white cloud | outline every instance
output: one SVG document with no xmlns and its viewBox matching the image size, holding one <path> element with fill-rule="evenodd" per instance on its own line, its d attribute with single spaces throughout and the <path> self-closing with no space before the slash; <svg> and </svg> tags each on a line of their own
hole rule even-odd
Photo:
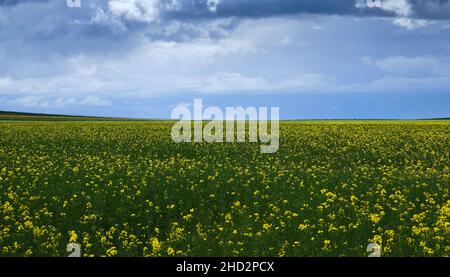
<svg viewBox="0 0 450 277">
<path fill-rule="evenodd" d="M 36 96 L 27 96 L 19 98 L 9 101 L 10 104 L 19 106 L 28 107 L 47 106 L 48 106 L 48 102 L 40 97 Z"/>
<path fill-rule="evenodd" d="M 166 1 L 165 2 L 165 7 L 164 5 L 165 10 L 170 12 L 171 11 L 179 11 L 181 9 L 181 5 L 180 0 L 168 0 Z"/>
<path fill-rule="evenodd" d="M 207 0 L 207 4 L 209 11 L 214 12 L 218 11 L 217 10 L 217 6 L 220 4 L 221 0 Z"/>
<path fill-rule="evenodd" d="M 95 12 L 91 18 L 90 19 L 88 23 L 92 25 L 96 25 L 105 26 L 122 31 L 126 31 L 126 27 L 120 18 L 115 17 L 113 16 L 102 8 L 98 7 L 97 7 Z M 71 23 L 73 24 L 77 24 L 81 26 L 82 26 L 84 22 L 78 21 Z"/>
<path fill-rule="evenodd" d="M 224 39 L 219 41 L 215 41 L 207 39 L 203 39 L 194 41 L 182 43 L 172 42 L 145 42 L 131 54 L 134 56 L 130 58 L 135 62 L 146 63 L 153 66 L 157 65 L 163 68 L 172 65 L 177 64 L 178 68 L 177 69 L 189 66 L 188 70 L 191 71 L 193 66 L 210 64 L 220 58 L 235 54 L 239 54 L 244 55 L 258 52 L 258 49 L 248 41 L 242 40 Z M 169 69 L 173 71 L 174 67 Z"/>
<path fill-rule="evenodd" d="M 357 0 L 355 5 L 356 7 L 361 9 L 372 8 L 377 8 L 390 12 L 392 12 L 400 16 L 410 16 L 412 13 L 412 7 L 411 3 L 407 0 L 377 0 L 373 3 L 369 0 Z"/>
<path fill-rule="evenodd" d="M 0 78 L 0 90 L 1 92 L 2 88 L 5 88 L 12 84 L 12 80 L 9 78 Z"/>
<path fill-rule="evenodd" d="M 307 73 L 305 74 L 298 75 L 283 81 L 279 85 L 275 85 L 274 90 L 280 89 L 293 90 L 300 92 L 314 92 L 325 91 L 329 90 L 330 92 L 336 85 L 335 77 L 323 74 L 313 73 Z"/>
<path fill-rule="evenodd" d="M 278 91 L 303 92 L 318 92 L 332 89 L 335 85 L 335 81 L 333 77 L 320 74 L 303 74 L 283 79 L 271 79 L 260 76 L 246 76 L 239 73 L 225 72 L 200 76 L 192 76 L 181 78 L 179 77 L 172 79 L 174 84 L 181 85 L 179 89 L 187 89 L 198 92 L 211 94 L 220 93 L 241 93 L 251 91 L 251 92 L 264 93 Z M 170 81 L 166 80 L 167 86 Z"/>
<path fill-rule="evenodd" d="M 46 62 L 46 68 L 57 68 L 54 73 L 39 76 L 38 72 L 31 74 L 32 77 L 0 77 L 0 94 L 8 95 L 12 94 L 43 95 L 50 95 L 56 97 L 79 97 L 93 96 L 80 103 L 87 105 L 95 104 L 106 105 L 104 101 L 96 101 L 92 97 L 107 93 L 109 97 L 129 95 L 150 96 L 168 92 L 194 90 L 199 91 L 202 86 L 216 90 L 224 90 L 225 85 L 230 88 L 237 87 L 232 84 L 241 84 L 243 88 L 252 86 L 249 78 L 239 81 L 237 75 L 217 74 L 210 70 L 211 65 L 230 56 L 244 56 L 259 52 L 250 42 L 243 40 L 226 39 L 217 41 L 204 39 L 187 42 L 153 42 L 143 39 L 131 52 L 112 55 L 92 55 L 86 54 L 55 58 Z M 28 61 L 26 65 L 30 68 L 38 68 L 40 62 L 34 61 Z M 231 83 L 219 85 L 219 82 L 229 82 Z"/>
<path fill-rule="evenodd" d="M 93 96 L 87 96 L 87 97 L 80 101 L 79 104 L 86 106 L 101 107 L 111 106 L 112 104 L 110 101 L 103 99 L 99 97 Z"/>
<path fill-rule="evenodd" d="M 20 97 L 9 101 L 9 104 L 22 107 L 29 107 L 52 108 L 62 108 L 76 104 L 76 100 L 73 98 L 65 98 L 59 97 L 55 99 L 49 99 L 48 97 L 42 96 L 26 96 L 24 97 Z"/>
<path fill-rule="evenodd" d="M 387 11 L 393 12 L 400 16 L 410 16 L 412 13 L 412 7 L 411 3 L 407 0 L 383 0 L 385 1 L 381 1 L 381 8 Z"/>
<path fill-rule="evenodd" d="M 127 51 L 98 52 L 91 53 L 87 50 L 79 54 L 53 55 L 51 59 L 25 58 L 16 63 L 22 64 L 26 74 L 3 73 L 4 77 L 0 76 L 0 97 L 20 97 L 10 102 L 19 105 L 47 107 L 53 106 L 64 107 L 72 105 L 97 106 L 105 107 L 124 100 L 136 97 L 206 93 L 230 93 L 317 92 L 372 91 L 376 88 L 387 90 L 405 85 L 425 83 L 431 86 L 429 75 L 440 76 L 449 73 L 449 67 L 437 57 L 387 57 L 379 60 L 368 57 L 362 58 L 363 62 L 380 70 L 376 81 L 368 82 L 366 72 L 358 73 L 349 80 L 342 76 L 354 62 L 347 58 L 351 56 L 334 40 L 324 39 L 324 35 L 332 37 L 333 29 L 340 27 L 346 19 L 338 17 L 327 20 L 320 17 L 311 16 L 300 20 L 296 18 L 247 19 L 229 29 L 224 38 L 211 38 L 208 33 L 219 25 L 230 23 L 230 19 L 203 22 L 197 26 L 199 34 L 196 39 L 189 39 L 177 41 L 151 40 L 143 35 L 139 38 L 133 38 L 132 46 L 127 47 Z M 174 33 L 183 31 L 186 23 L 175 21 L 164 27 Z M 327 27 L 323 32 L 313 31 L 315 22 Z M 446 81 L 440 78 L 437 83 L 441 84 Z M 373 72 L 372 68 L 363 67 L 363 69 Z M 346 80 L 356 84 L 346 84 Z M 106 10 L 106 17 L 111 16 Z M 358 83 L 364 73 L 365 77 Z M 339 59 L 339 66 L 335 65 Z M 382 74 L 389 75 L 383 78 Z M 382 51 L 375 53 L 387 53 Z"/>
<path fill-rule="evenodd" d="M 419 19 L 403 18 L 396 18 L 392 20 L 392 22 L 393 24 L 407 29 L 410 30 L 412 30 L 418 28 L 424 27 L 430 24 L 430 22 L 426 20 Z"/>
<path fill-rule="evenodd" d="M 122 18 L 132 21 L 145 22 L 149 23 L 157 20 L 159 13 L 158 7 L 159 1 L 157 0 L 109 0 L 108 5 L 109 12 L 115 17 Z"/>
<path fill-rule="evenodd" d="M 244 76 L 238 73 L 220 73 L 214 75 L 208 76 L 205 78 L 198 78 L 198 87 L 194 90 L 206 93 L 211 93 L 237 91 L 265 90 L 270 86 L 265 79 L 261 77 L 254 77 Z"/>
<path fill-rule="evenodd" d="M 318 24 L 314 22 L 312 24 L 312 29 L 317 31 L 324 30 L 325 28 L 325 26 L 320 24 Z"/>
<path fill-rule="evenodd" d="M 8 101 L 8 104 L 14 106 L 32 108 L 66 108 L 76 106 L 104 107 L 110 106 L 112 104 L 110 101 L 94 96 L 88 96 L 83 99 L 77 99 L 73 97 L 65 98 L 67 97 L 57 97 L 46 95 L 27 95 L 29 96 L 19 97 Z"/>
<path fill-rule="evenodd" d="M 433 56 L 420 56 L 416 57 L 396 56 L 390 56 L 378 60 L 374 60 L 369 57 L 364 57 L 363 60 L 364 64 L 372 65 L 383 71 L 393 74 L 406 75 L 411 75 L 409 74 L 427 76 L 432 75 L 437 76 L 442 75 L 440 76 L 450 75 L 450 63 L 447 62 L 445 58 L 441 58 Z"/>
<path fill-rule="evenodd" d="M 74 98 L 67 98 L 59 97 L 53 101 L 53 105 L 57 107 L 64 107 L 74 105 L 76 104 L 76 99 Z"/>
<path fill-rule="evenodd" d="M 404 77 L 384 77 L 368 83 L 358 83 L 339 85 L 333 89 L 334 92 L 348 93 L 354 92 L 358 93 L 365 92 L 371 92 L 375 93 L 382 92 L 387 92 L 391 93 L 400 92 L 408 92 L 417 91 L 421 92 L 432 91 L 447 91 L 450 83 L 450 77 L 445 76 L 443 77 L 426 77 L 422 78 Z"/>
<path fill-rule="evenodd" d="M 290 36 L 286 36 L 280 41 L 280 45 L 285 46 L 290 46 L 294 45 L 294 42 Z"/>
<path fill-rule="evenodd" d="M 188 109 L 194 105 L 192 103 L 182 102 L 181 102 L 175 105 L 169 105 L 169 108 L 172 109 L 180 107 L 188 108 Z"/>
<path fill-rule="evenodd" d="M 430 21 L 421 19 L 417 19 L 411 18 L 413 11 L 413 7 L 409 0 L 379 0 L 373 4 L 367 0 L 359 0 L 355 3 L 357 8 L 376 8 L 381 9 L 388 12 L 391 12 L 397 15 L 397 17 L 390 20 L 393 24 L 401 27 L 410 30 L 426 26 L 431 23 Z"/>
<path fill-rule="evenodd" d="M 247 59 L 253 60 L 258 59 L 266 53 L 265 47 L 280 47 L 279 42 L 273 39 L 274 34 L 287 44 L 297 42 L 296 31 L 300 29 L 310 30 L 312 21 L 302 22 L 297 20 L 269 19 L 267 23 L 262 20 L 246 21 L 224 39 L 212 39 L 203 34 L 199 39 L 178 42 L 172 41 L 151 41 L 146 38 L 136 40 L 133 48 L 128 52 L 118 52 L 100 54 L 87 52 L 70 56 L 54 56 L 41 65 L 35 60 L 26 60 L 27 68 L 52 68 L 51 74 L 40 75 L 40 72 L 32 72 L 27 76 L 16 75 L 8 78 L 0 78 L 0 94 L 6 95 L 17 94 L 37 96 L 42 95 L 50 95 L 54 97 L 72 97 L 79 99 L 90 97 L 101 97 L 107 101 L 127 97 L 141 97 L 159 95 L 170 93 L 177 94 L 191 91 L 205 93 L 212 93 L 248 91 L 266 91 L 278 89 L 287 89 L 316 90 L 325 83 L 320 81 L 317 74 L 306 75 L 284 74 L 274 78 L 267 74 L 262 74 L 257 66 L 242 71 Z M 221 20 L 207 22 L 203 32 L 219 24 L 227 24 L 228 20 Z M 77 104 L 103 103 L 90 98 Z M 273 27 L 273 21 L 279 27 Z"/>
</svg>

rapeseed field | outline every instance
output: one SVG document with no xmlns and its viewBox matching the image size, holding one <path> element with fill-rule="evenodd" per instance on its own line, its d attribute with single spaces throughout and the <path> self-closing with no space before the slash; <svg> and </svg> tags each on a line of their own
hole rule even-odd
<svg viewBox="0 0 450 277">
<path fill-rule="evenodd" d="M 283 121 L 280 126 L 280 146 L 278 152 L 271 154 L 260 153 L 259 143 L 173 143 L 169 134 L 173 121 L 142 121 L 135 122 L 0 122 L 0 256 L 68 256 L 66 246 L 71 243 L 79 244 L 82 256 L 350 256 L 367 256 L 366 247 L 370 243 L 381 245 L 381 256 L 450 256 L 450 121 Z"/>
</svg>

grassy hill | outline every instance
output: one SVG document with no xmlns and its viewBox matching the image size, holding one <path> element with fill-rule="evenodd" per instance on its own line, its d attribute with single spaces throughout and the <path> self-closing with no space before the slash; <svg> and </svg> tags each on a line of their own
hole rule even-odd
<svg viewBox="0 0 450 277">
<path fill-rule="evenodd" d="M 88 116 L 70 115 L 52 114 L 34 113 L 30 113 L 7 111 L 0 111 L 0 121 L 124 121 L 129 120 L 138 121 L 145 120 L 143 119 L 118 118 L 110 117 L 102 117 Z M 283 120 L 286 121 L 308 121 L 312 122 L 317 121 L 372 121 L 370 120 L 380 121 L 377 119 L 366 119 L 362 120 L 354 119 L 320 120 L 315 120 L 305 119 L 299 120 L 295 119 Z M 419 119 L 422 120 L 450 120 L 450 117 L 446 118 L 437 118 Z"/>
<path fill-rule="evenodd" d="M 12 120 L 23 121 L 109 121 L 122 120 L 126 120 L 126 119 L 106 117 L 101 117 L 79 116 L 68 115 L 50 114 L 30 113 L 16 112 L 4 111 L 0 111 L 0 121 L 8 121 Z"/>
</svg>

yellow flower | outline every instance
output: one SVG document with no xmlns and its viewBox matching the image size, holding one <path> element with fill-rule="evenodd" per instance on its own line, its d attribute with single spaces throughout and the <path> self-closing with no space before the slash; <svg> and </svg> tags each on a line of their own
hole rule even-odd
<svg viewBox="0 0 450 277">
<path fill-rule="evenodd" d="M 353 204 L 355 203 L 353 202 L 357 202 L 359 200 L 357 196 L 353 195 L 351 195 L 350 199 Z"/>
<path fill-rule="evenodd" d="M 299 224 L 298 229 L 301 231 L 306 230 L 308 226 L 305 224 Z"/>
<path fill-rule="evenodd" d="M 70 235 L 69 242 L 72 243 L 73 243 L 77 241 L 78 237 L 75 231 L 71 230 L 73 231 L 69 231 L 69 237 Z"/>
<path fill-rule="evenodd" d="M 378 214 L 370 214 L 370 219 L 373 223 L 377 224 L 381 220 L 382 216 Z"/>
<path fill-rule="evenodd" d="M 329 240 L 324 240 L 323 246 L 322 249 L 326 251 L 330 249 L 331 243 L 331 241 Z"/>
<path fill-rule="evenodd" d="M 232 218 L 231 214 L 229 213 L 228 212 L 225 216 L 225 222 L 228 222 L 226 223 L 231 222 Z"/>
<path fill-rule="evenodd" d="M 383 241 L 381 236 L 380 235 L 376 235 L 370 240 L 368 241 L 375 243 L 376 243 L 381 246 L 382 245 L 382 241 Z"/>
<path fill-rule="evenodd" d="M 153 236 L 150 240 L 151 245 L 154 252 L 159 252 L 161 248 L 161 245 L 158 239 L 159 238 L 154 237 Z"/>
<path fill-rule="evenodd" d="M 29 229 L 33 228 L 34 225 L 33 224 L 31 221 L 26 221 L 24 224 L 25 228 L 29 228 Z"/>
<path fill-rule="evenodd" d="M 114 256 L 116 256 L 118 252 L 116 248 L 117 247 L 112 247 L 106 251 L 106 255 L 109 257 Z"/>
<path fill-rule="evenodd" d="M 272 224 L 264 223 L 263 226 L 264 231 L 265 230 L 269 230 L 271 228 Z"/>
<path fill-rule="evenodd" d="M 167 254 L 171 256 L 171 255 L 175 254 L 175 250 L 171 247 L 170 246 L 167 250 Z"/>
</svg>

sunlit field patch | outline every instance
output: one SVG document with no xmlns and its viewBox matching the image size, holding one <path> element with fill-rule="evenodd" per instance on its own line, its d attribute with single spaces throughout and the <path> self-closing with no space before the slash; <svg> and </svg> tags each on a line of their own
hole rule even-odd
<svg viewBox="0 0 450 277">
<path fill-rule="evenodd" d="M 273 154 L 261 154 L 258 143 L 174 143 L 169 134 L 174 122 L 4 122 L 0 126 L 0 256 L 67 256 L 66 247 L 68 243 L 79 243 L 82 256 L 367 256 L 366 247 L 371 242 L 380 244 L 382 256 L 448 256 L 450 252 L 450 200 L 449 196 L 450 121 L 294 121 L 281 123 L 279 151 Z"/>
</svg>

